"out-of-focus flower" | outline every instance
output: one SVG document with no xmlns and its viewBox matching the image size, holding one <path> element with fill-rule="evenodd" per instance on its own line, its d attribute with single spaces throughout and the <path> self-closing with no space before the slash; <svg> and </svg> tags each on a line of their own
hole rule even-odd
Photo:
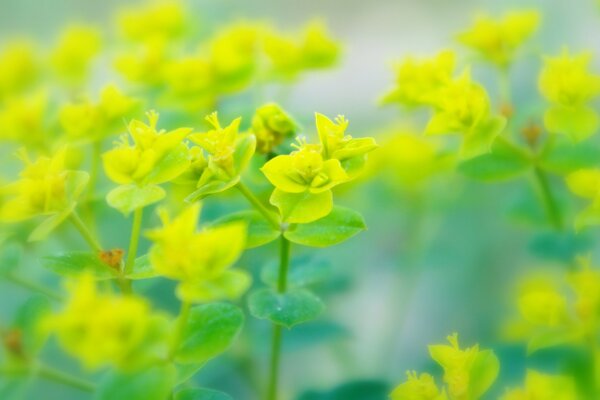
<svg viewBox="0 0 600 400">
<path fill-rule="evenodd" d="M 468 157 L 480 154 L 489 151 L 494 140 L 504 128 L 506 121 L 503 117 L 491 114 L 489 98 L 484 88 L 471 80 L 470 74 L 468 70 L 459 77 L 443 87 L 434 101 L 434 114 L 428 123 L 426 130 L 426 134 L 439 134 L 458 133 L 463 136 L 462 147 L 463 156 Z"/>
<path fill-rule="evenodd" d="M 460 349 L 457 333 L 448 337 L 449 345 L 433 345 L 429 346 L 430 357 L 443 368 L 445 388 L 438 388 L 433 377 L 427 374 L 418 375 L 414 371 L 408 373 L 408 380 L 396 388 L 391 395 L 392 400 L 430 400 L 463 399 L 476 400 L 482 397 L 494 382 L 499 372 L 499 362 L 492 350 L 480 350 L 478 345 L 464 349 Z"/>
<path fill-rule="evenodd" d="M 4 140 L 14 141 L 32 147 L 43 147 L 48 144 L 47 113 L 48 99 L 46 94 L 42 92 L 38 92 L 30 95 L 14 97 L 9 98 L 4 102 L 4 107 L 0 108 L 0 138 Z"/>
<path fill-rule="evenodd" d="M 339 58 L 340 50 L 339 44 L 331 38 L 325 28 L 324 24 L 317 22 L 313 22 L 306 27 L 303 37 L 299 39 L 287 37 L 274 32 L 266 34 L 264 38 L 264 51 L 271 65 L 271 73 L 276 77 L 286 80 L 294 80 L 303 72 L 308 70 L 328 68 L 335 64 Z"/>
<path fill-rule="evenodd" d="M 544 122 L 547 129 L 551 132 L 569 135 L 572 139 L 578 141 L 586 139 L 597 131 L 600 122 L 597 112 L 590 106 L 590 102 L 600 94 L 600 76 L 590 71 L 591 54 L 587 53 L 572 55 L 565 49 L 559 57 L 545 57 L 544 65 L 539 78 L 539 87 L 541 92 L 550 103 L 550 107 L 544 115 Z"/>
<path fill-rule="evenodd" d="M 396 78 L 395 87 L 391 90 L 383 97 L 382 102 L 386 104 L 391 103 L 399 103 L 406 106 L 413 106 L 432 105 L 437 98 L 440 90 L 451 81 L 455 67 L 455 54 L 451 51 L 446 50 L 439 53 L 435 56 L 427 59 L 420 59 L 408 58 L 396 66 Z"/>
<path fill-rule="evenodd" d="M 435 345 L 429 346 L 430 355 L 444 370 L 444 382 L 446 383 L 448 392 L 451 398 L 462 399 L 460 398 L 478 399 L 486 392 L 496 379 L 499 371 L 499 362 L 494 353 L 490 350 L 480 350 L 478 345 L 463 350 L 459 346 L 458 339 L 458 335 L 455 334 L 448 337 L 449 345 Z"/>
<path fill-rule="evenodd" d="M 165 209 L 159 210 L 159 215 L 164 226 L 150 231 L 146 234 L 154 243 L 150 251 L 150 260 L 157 273 L 180 282 L 176 293 L 182 300 L 192 302 L 205 302 L 220 299 L 231 299 L 237 297 L 246 290 L 250 282 L 250 276 L 243 271 L 230 268 L 238 260 L 244 248 L 246 239 L 246 226 L 239 221 L 197 232 L 197 226 L 200 210 L 200 204 L 196 203 L 187 207 L 175 218 L 171 219 Z"/>
<path fill-rule="evenodd" d="M 572 378 L 566 376 L 556 375 L 546 375 L 533 370 L 528 370 L 525 379 L 525 387 L 522 389 L 516 389 L 508 390 L 501 398 L 501 400 L 533 400 L 542 399 L 565 400 L 575 400 L 579 398 Z"/>
<path fill-rule="evenodd" d="M 407 381 L 396 387 L 390 396 L 391 400 L 447 400 L 447 396 L 444 390 L 440 390 L 437 386 L 434 379 L 431 375 L 424 373 L 418 374 L 414 371 L 409 371 L 407 374 Z"/>
<path fill-rule="evenodd" d="M 55 48 L 51 54 L 51 64 L 59 77 L 69 83 L 74 83 L 78 84 L 88 77 L 91 62 L 100 50 L 101 44 L 100 33 L 96 30 L 88 27 L 80 26 L 75 26 L 69 28 L 63 32 Z"/>
<path fill-rule="evenodd" d="M 134 41 L 145 42 L 152 40 L 170 40 L 178 37 L 185 31 L 186 25 L 186 12 L 180 1 L 153 1 L 139 7 L 128 8 L 122 11 L 118 16 L 118 23 L 121 33 L 127 38 Z"/>
<path fill-rule="evenodd" d="M 298 128 L 296 122 L 280 107 L 274 103 L 268 103 L 258 108 L 255 113 L 252 120 L 252 129 L 257 141 L 256 151 L 263 154 L 269 154 L 286 139 L 293 137 L 296 133 Z"/>
<path fill-rule="evenodd" d="M 210 46 L 209 57 L 210 60 L 215 89 L 219 93 L 226 93 L 238 91 L 246 87 L 251 81 L 256 71 L 258 58 L 258 39 L 260 35 L 261 27 L 245 23 L 241 23 L 230 26 L 218 33 L 208 46 Z"/>
<path fill-rule="evenodd" d="M 148 362 L 155 361 L 163 350 L 160 345 L 160 326 L 166 322 L 162 316 L 152 314 L 149 304 L 143 299 L 132 296 L 122 296 L 106 293 L 100 293 L 92 277 L 84 275 L 77 280 L 70 282 L 68 289 L 70 296 L 63 310 L 47 318 L 44 324 L 49 331 L 55 333 L 62 347 L 70 354 L 78 358 L 87 368 L 94 369 L 107 365 L 111 365 L 123 370 L 132 370 L 141 368 Z"/>
<path fill-rule="evenodd" d="M 62 128 L 70 139 L 80 139 L 95 140 L 115 134 L 122 127 L 122 121 L 129 117 L 132 112 L 136 109 L 139 103 L 136 99 L 129 97 L 124 94 L 114 85 L 108 85 L 100 92 L 100 98 L 98 103 L 93 103 L 88 100 L 63 104 L 59 111 L 59 120 Z"/>
<path fill-rule="evenodd" d="M 65 168 L 65 156 L 66 152 L 64 149 L 57 152 L 52 158 L 41 157 L 32 162 L 24 150 L 18 154 L 25 165 L 24 169 L 20 174 L 20 179 L 2 188 L 2 192 L 9 198 L 2 204 L 0 214 L 2 220 L 16 222 L 38 216 L 47 216 L 73 209 L 78 198 L 87 182 L 87 173 L 80 171 L 70 171 Z"/>
<path fill-rule="evenodd" d="M 571 192 L 578 196 L 591 201 L 590 205 L 578 214 L 575 221 L 575 227 L 578 229 L 588 225 L 595 225 L 600 224 L 600 169 L 582 169 L 569 174 L 566 179 L 567 186 Z"/>
<path fill-rule="evenodd" d="M 256 140 L 253 134 L 238 132 L 241 119 L 237 118 L 225 127 L 221 127 L 216 111 L 205 118 L 214 127 L 209 131 L 190 135 L 190 140 L 198 145 L 204 152 L 206 156 L 200 154 L 196 151 L 195 163 L 193 167 L 196 174 L 200 174 L 196 186 L 197 190 L 189 196 L 189 200 L 194 200 L 210 194 L 221 192 L 239 183 L 240 175 L 247 166 L 255 150 Z M 200 170 L 200 166 L 205 167 Z"/>
<path fill-rule="evenodd" d="M 472 48 L 476 51 L 485 59 L 493 63 L 502 68 L 506 68 L 513 62 L 516 52 L 531 35 L 537 30 L 540 20 L 539 12 L 532 10 L 527 11 L 515 11 L 505 14 L 502 18 L 498 19 L 483 15 L 476 18 L 474 25 L 468 30 L 462 33 L 458 36 L 458 40 L 462 43 Z"/>
<path fill-rule="evenodd" d="M 150 40 L 142 44 L 137 48 L 118 55 L 115 61 L 115 67 L 126 79 L 134 83 L 153 87 L 161 85 L 165 82 L 165 75 L 170 62 L 171 58 L 168 52 L 167 42 L 161 39 Z"/>
<path fill-rule="evenodd" d="M 6 44 L 0 54 L 0 98 L 11 96 L 31 85 L 36 79 L 38 75 L 40 67 L 33 45 L 28 42 L 22 41 L 14 41 Z"/>
</svg>

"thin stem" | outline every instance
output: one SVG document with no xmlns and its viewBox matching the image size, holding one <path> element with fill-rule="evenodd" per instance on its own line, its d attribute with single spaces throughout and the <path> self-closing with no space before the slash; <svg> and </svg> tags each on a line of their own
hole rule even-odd
<svg viewBox="0 0 600 400">
<path fill-rule="evenodd" d="M 560 209 L 552 192 L 547 176 L 539 167 L 534 167 L 534 174 L 549 218 L 553 226 L 558 230 L 563 230 L 564 226 Z"/>
<path fill-rule="evenodd" d="M 281 228 L 280 223 L 277 219 L 275 215 L 258 199 L 254 196 L 250 190 L 242 182 L 238 182 L 236 186 L 238 189 L 251 204 L 254 208 L 262 214 L 272 226 L 278 230 Z"/>
<path fill-rule="evenodd" d="M 86 226 L 79 216 L 76 211 L 73 211 L 69 218 L 70 220 L 79 232 L 84 239 L 94 251 L 99 252 L 103 250 L 100 244 L 87 228 Z"/>
<path fill-rule="evenodd" d="M 271 348 L 270 370 L 267 397 L 268 400 L 276 400 L 277 396 L 279 376 L 279 367 L 281 356 L 282 330 L 282 326 L 277 324 L 273 324 L 273 332 Z M 290 250 L 290 242 L 282 235 L 280 239 L 280 257 L 278 281 L 277 289 L 279 293 L 285 293 L 287 289 L 287 277 L 289 268 Z"/>
<path fill-rule="evenodd" d="M 129 246 L 128 250 L 127 255 L 126 263 L 124 267 L 124 274 L 130 273 L 132 269 L 136 259 L 142 222 L 143 218 L 143 208 L 137 208 L 134 212 L 133 217 L 131 234 Z"/>
<path fill-rule="evenodd" d="M 174 334 L 173 338 L 169 352 L 169 359 L 171 359 L 175 356 L 180 344 L 187 321 L 188 321 L 191 308 L 191 304 L 184 300 L 181 304 L 181 308 Z"/>
<path fill-rule="evenodd" d="M 69 374 L 65 372 L 43 365 L 39 365 L 37 368 L 37 374 L 42 378 L 58 383 L 78 389 L 82 391 L 88 392 L 92 392 L 96 389 L 93 383 L 88 381 Z"/>
<path fill-rule="evenodd" d="M 9 281 L 32 291 L 40 293 L 52 299 L 53 300 L 60 301 L 62 300 L 62 296 L 56 292 L 51 289 L 46 287 L 41 284 L 27 279 L 21 276 L 17 275 L 13 273 L 5 274 L 5 278 Z"/>
</svg>

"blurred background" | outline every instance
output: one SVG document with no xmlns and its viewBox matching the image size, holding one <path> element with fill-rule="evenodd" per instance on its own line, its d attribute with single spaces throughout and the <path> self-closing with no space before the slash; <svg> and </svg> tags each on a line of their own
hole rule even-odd
<svg viewBox="0 0 600 400">
<path fill-rule="evenodd" d="M 526 359 L 524 344 L 502 341 L 503 326 L 515 315 L 514 292 L 518 277 L 533 267 L 561 269 L 560 262 L 578 251 L 590 251 L 598 236 L 589 231 L 577 235 L 554 232 L 542 222 L 543 214 L 527 179 L 492 185 L 471 182 L 448 168 L 416 189 L 404 186 L 397 170 L 374 171 L 371 177 L 339 193 L 340 203 L 361 211 L 370 229 L 342 245 L 324 250 L 293 249 L 296 258 L 311 254 L 332 275 L 318 289 L 328 307 L 321 319 L 285 333 L 282 379 L 291 399 L 324 399 L 338 385 L 356 385 L 384 393 L 404 379 L 406 370 L 438 371 L 427 354 L 427 344 L 444 342 L 447 335 L 458 331 L 463 344 L 494 348 L 502 362 L 501 376 L 489 398 L 521 382 L 526 368 L 540 364 L 548 366 L 553 358 L 546 354 Z M 466 29 L 479 11 L 494 15 L 511 9 L 536 8 L 542 13 L 542 27 L 512 72 L 511 81 L 516 102 L 540 102 L 536 86 L 541 54 L 557 54 L 564 45 L 574 50 L 599 50 L 600 12 L 594 0 L 495 1 L 393 0 L 215 1 L 189 0 L 190 16 L 200 31 L 211 32 L 226 23 L 242 20 L 269 20 L 281 30 L 293 31 L 315 17 L 322 18 L 344 49 L 338 67 L 309 74 L 284 92 L 275 86 L 263 94 L 264 101 L 276 101 L 298 119 L 309 134 L 314 134 L 312 119 L 315 111 L 331 116 L 343 113 L 350 121 L 349 133 L 358 136 L 375 136 L 383 144 L 392 133 L 422 131 L 423 120 L 410 118 L 399 108 L 378 106 L 378 99 L 394 83 L 393 62 L 409 55 L 430 55 L 445 47 L 459 49 L 463 64 L 471 61 L 455 40 L 456 33 Z M 0 43 L 19 36 L 31 38 L 43 46 L 50 44 L 66 24 L 78 22 L 111 29 L 114 11 L 133 1 L 113 0 L 0 0 Z M 266 367 L 270 329 L 266 323 L 249 318 L 244 334 L 230 353 L 214 361 L 194 378 L 202 385 L 226 391 L 236 399 L 252 399 L 255 393 L 249 375 L 262 376 Z M 28 293 L 3 281 L 0 285 L 0 315 L 7 320 Z M 208 221 L 227 210 L 246 207 L 241 199 L 223 197 L 207 200 L 204 218 Z M 257 275 L 264 265 L 271 262 L 273 244 L 247 253 L 241 263 Z M 29 398 L 81 398 L 79 393 L 39 381 Z M 227 115 L 252 112 L 253 106 L 244 95 L 225 99 L 221 105 Z M 159 307 L 176 310 L 171 286 L 147 288 Z M 99 227 L 115 243 L 126 243 L 129 234 L 127 221 Z M 490 68 L 477 64 L 472 73 L 489 89 L 492 98 L 497 91 Z M 53 283 L 56 279 L 40 269 L 34 256 L 24 268 L 42 281 Z M 48 354 L 72 370 L 78 370 L 76 364 L 50 347 Z M 44 252 L 78 239 L 66 236 L 40 246 Z M 249 364 L 248 353 L 262 362 L 258 365 Z M 103 84 L 102 72 L 93 78 Z"/>
</svg>

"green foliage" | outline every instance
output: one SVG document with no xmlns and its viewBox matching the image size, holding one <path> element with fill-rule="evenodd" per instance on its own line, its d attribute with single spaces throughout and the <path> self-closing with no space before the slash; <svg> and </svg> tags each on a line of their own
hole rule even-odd
<svg viewBox="0 0 600 400">
<path fill-rule="evenodd" d="M 167 365 L 165 366 L 158 366 L 149 368 L 142 371 L 133 373 L 114 371 L 109 372 L 103 379 L 98 388 L 94 396 L 95 400 L 110 400 L 119 399 L 142 400 L 163 400 L 167 398 L 172 388 L 175 375 L 174 367 Z"/>
<path fill-rule="evenodd" d="M 314 319 L 321 314 L 324 308 L 322 301 L 315 295 L 309 291 L 304 289 L 296 289 L 288 291 L 284 293 L 279 293 L 272 289 L 259 289 L 250 295 L 248 302 L 250 313 L 257 318 L 269 320 L 276 324 L 289 328 L 295 325 L 309 321 Z"/>
<path fill-rule="evenodd" d="M 258 212 L 249 210 L 251 211 L 242 211 L 230 214 L 220 218 L 213 223 L 214 227 L 232 222 L 244 222 L 247 226 L 246 248 L 253 248 L 265 245 L 277 239 L 281 235 L 281 231 L 276 229 Z"/>
<path fill-rule="evenodd" d="M 483 181 L 491 182 L 515 177 L 521 175 L 531 168 L 532 162 L 529 156 L 522 150 L 511 144 L 507 141 L 499 138 L 495 142 L 490 152 L 470 159 L 460 163 L 458 167 L 459 171 L 471 178 Z"/>
<path fill-rule="evenodd" d="M 137 209 L 143 208 L 159 201 L 165 197 L 166 193 L 160 186 L 153 185 L 139 186 L 133 184 L 119 186 L 109 192 L 107 196 L 107 203 L 112 207 L 118 210 L 125 215 L 128 215 Z"/>
<path fill-rule="evenodd" d="M 175 393 L 174 400 L 233 400 L 233 398 L 225 393 L 209 389 L 201 388 L 189 388 L 178 391 L 179 392 Z"/>
<path fill-rule="evenodd" d="M 97 279 L 111 279 L 117 277 L 118 270 L 110 266 L 102 261 L 97 254 L 85 252 L 75 251 L 52 256 L 46 256 L 43 260 L 43 266 L 48 269 L 60 275 L 68 277 L 73 277 L 78 276 L 83 273 L 89 273 Z"/>
</svg>

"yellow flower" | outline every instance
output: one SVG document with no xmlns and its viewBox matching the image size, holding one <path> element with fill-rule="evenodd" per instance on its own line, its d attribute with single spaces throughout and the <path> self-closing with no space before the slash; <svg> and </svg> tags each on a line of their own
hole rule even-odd
<svg viewBox="0 0 600 400">
<path fill-rule="evenodd" d="M 187 56 L 171 61 L 165 68 L 165 82 L 170 95 L 174 98 L 178 100 L 182 99 L 189 103 L 191 108 L 200 105 L 208 105 L 213 101 L 214 93 L 214 80 L 212 68 L 210 61 L 206 57 L 198 56 Z"/>
<path fill-rule="evenodd" d="M 579 229 L 587 225 L 595 225 L 600 224 L 600 169 L 590 169 L 579 170 L 568 175 L 566 179 L 567 186 L 571 192 L 580 197 L 587 199 L 591 201 L 590 205 L 584 210 L 577 215 L 575 222 L 575 227 Z"/>
<path fill-rule="evenodd" d="M 591 59 L 591 54 L 583 53 L 573 56 L 565 49 L 560 56 L 546 58 L 539 79 L 539 89 L 550 103 L 550 107 L 544 115 L 544 124 L 550 133 L 568 134 L 575 141 L 584 140 L 596 132 L 600 124 L 600 118 L 594 108 L 590 106 L 590 102 L 594 100 L 600 92 L 600 76 L 590 71 L 589 66 Z"/>
<path fill-rule="evenodd" d="M 397 102 L 403 105 L 412 106 L 432 105 L 438 98 L 440 90 L 448 84 L 452 79 L 455 67 L 455 54 L 451 51 L 446 50 L 439 53 L 435 56 L 428 59 L 420 59 L 408 58 L 396 67 L 396 86 L 384 96 L 382 100 L 384 104 Z"/>
<path fill-rule="evenodd" d="M 0 218 L 5 221 L 15 222 L 42 215 L 47 216 L 64 213 L 63 220 L 74 207 L 76 200 L 82 192 L 88 179 L 87 173 L 80 171 L 70 171 L 65 168 L 65 158 L 66 150 L 62 149 L 51 158 L 41 157 L 32 162 L 24 150 L 18 154 L 26 166 L 20 174 L 21 179 L 1 189 L 8 198 L 0 208 Z"/>
<path fill-rule="evenodd" d="M 540 400 L 544 399 L 561 400 L 575 400 L 579 398 L 572 378 L 566 376 L 556 375 L 546 375 L 533 370 L 528 370 L 526 376 L 524 389 L 515 389 L 507 391 L 501 398 L 501 400 Z"/>
<path fill-rule="evenodd" d="M 591 59 L 591 53 L 583 53 L 576 55 L 571 55 L 567 49 L 564 49 L 561 55 L 556 57 L 546 57 L 544 61 L 544 66 L 540 74 L 539 81 L 539 86 L 542 93 L 550 102 L 565 106 L 575 106 L 587 103 L 597 96 L 600 92 L 600 76 L 590 71 L 589 66 Z"/>
<path fill-rule="evenodd" d="M 519 298 L 519 309 L 524 318 L 529 322 L 537 325 L 548 326 L 555 326 L 565 323 L 567 316 L 567 306 L 565 297 L 559 291 L 555 286 L 548 282 L 537 280 L 529 283 Z"/>
<path fill-rule="evenodd" d="M 214 83 L 216 90 L 220 93 L 225 93 L 238 91 L 246 87 L 249 83 L 255 71 L 258 58 L 258 39 L 260 32 L 260 27 L 245 23 L 233 25 L 218 33 L 216 37 L 211 41 L 210 45 L 209 56 Z"/>
<path fill-rule="evenodd" d="M 218 299 L 238 297 L 249 286 L 250 278 L 245 272 L 230 268 L 239 258 L 244 248 L 246 239 L 246 226 L 242 222 L 237 222 L 197 231 L 197 226 L 200 210 L 200 203 L 195 203 L 186 208 L 172 220 L 166 210 L 160 209 L 159 214 L 164 227 L 148 231 L 147 235 L 154 243 L 150 251 L 150 260 L 155 270 L 163 276 L 179 281 L 177 294 L 182 300 L 194 302 L 204 302 Z"/>
<path fill-rule="evenodd" d="M 254 135 L 238 132 L 241 118 L 237 118 L 225 127 L 221 127 L 216 111 L 205 118 L 214 127 L 209 131 L 190 135 L 190 140 L 205 151 L 207 164 L 197 183 L 197 190 L 187 198 L 191 201 L 215 193 L 223 191 L 237 184 L 241 174 L 248 164 L 255 150 L 256 142 Z"/>
<path fill-rule="evenodd" d="M 297 150 L 288 155 L 280 155 L 267 162 L 261 169 L 267 178 L 275 187 L 270 199 L 271 203 L 279 208 L 284 221 L 291 223 L 307 223 L 328 215 L 333 207 L 333 197 L 331 189 L 338 184 L 346 182 L 349 178 L 338 159 L 324 159 L 321 150 L 321 146 L 304 143 L 299 141 L 300 145 L 296 146 Z"/>
<path fill-rule="evenodd" d="M 121 140 L 114 149 L 110 150 L 103 155 L 103 162 L 106 173 L 110 179 L 119 184 L 130 184 L 134 183 L 141 186 L 151 184 L 158 184 L 172 180 L 185 171 L 189 165 L 188 152 L 187 148 L 182 141 L 192 130 L 188 128 L 181 128 L 171 131 L 157 130 L 158 114 L 152 110 L 147 113 L 149 125 L 137 120 L 132 120 L 128 127 L 129 133 L 134 143 L 130 144 L 128 135 L 122 136 Z"/>
<path fill-rule="evenodd" d="M 294 136 L 297 130 L 297 126 L 294 120 L 280 107 L 274 103 L 268 103 L 258 108 L 255 113 L 252 120 L 252 129 L 257 141 L 257 152 L 265 154 L 272 152 L 275 147 L 282 143 L 284 139 Z"/>
<path fill-rule="evenodd" d="M 144 361 L 149 361 L 156 346 L 157 316 L 153 315 L 147 302 L 140 298 L 132 296 L 122 296 L 100 293 L 92 277 L 84 275 L 77 280 L 71 282 L 67 288 L 70 296 L 66 305 L 60 312 L 49 317 L 45 322 L 45 327 L 56 334 L 60 344 L 68 353 L 78 358 L 87 368 L 94 369 L 110 364 L 120 369 L 137 369 L 143 366 Z"/>
<path fill-rule="evenodd" d="M 495 380 L 499 371 L 499 361 L 492 351 L 488 350 L 480 350 L 478 345 L 463 350 L 459 346 L 457 334 L 453 334 L 447 338 L 451 345 L 435 345 L 429 346 L 429 351 L 431 356 L 444 370 L 444 381 L 447 385 L 449 394 L 451 398 L 462 399 L 477 399 L 486 392 Z"/>
<path fill-rule="evenodd" d="M 530 11 L 516 11 L 508 13 L 498 20 L 488 16 L 479 16 L 472 27 L 458 36 L 458 40 L 462 43 L 472 48 L 476 51 L 485 59 L 505 69 L 514 60 L 515 54 L 518 49 L 537 29 L 540 21 L 540 16 L 538 12 L 529 10 Z"/>
<path fill-rule="evenodd" d="M 407 381 L 404 383 L 396 387 L 390 396 L 391 400 L 446 400 L 447 398 L 445 391 L 439 389 L 436 384 L 434 379 L 431 375 L 424 373 L 419 375 L 414 371 L 407 372 Z"/>
<path fill-rule="evenodd" d="M 375 141 L 372 137 L 360 138 L 355 138 L 345 133 L 349 122 L 342 116 L 337 116 L 334 122 L 322 114 L 316 113 L 315 115 L 316 125 L 321 144 L 324 159 L 338 159 L 346 172 L 351 177 L 355 177 L 364 165 L 365 155 L 378 147 Z"/>
<path fill-rule="evenodd" d="M 156 86 L 164 83 L 166 70 L 170 64 L 170 60 L 167 49 L 168 42 L 161 39 L 153 39 L 145 42 L 135 49 L 119 55 L 115 61 L 115 67 L 126 79 L 134 83 L 152 86 Z"/>
<path fill-rule="evenodd" d="M 90 63 L 100 50 L 101 42 L 99 33 L 95 30 L 88 27 L 80 26 L 75 26 L 69 28 L 62 34 L 56 47 L 51 54 L 51 63 L 57 74 L 62 78 L 71 83 L 79 83 L 88 76 L 90 67 Z"/>
<path fill-rule="evenodd" d="M 43 147 L 47 141 L 46 112 L 48 103 L 48 99 L 45 93 L 40 92 L 20 97 L 9 97 L 0 111 L 0 139 L 15 141 L 33 147 Z"/>
<path fill-rule="evenodd" d="M 120 92 L 116 86 L 112 85 L 108 85 L 100 92 L 100 99 L 98 103 L 93 103 L 88 100 L 64 104 L 59 111 L 59 121 L 66 134 L 72 139 L 83 139 L 94 140 L 114 134 L 121 127 L 122 121 L 125 118 L 137 107 L 138 102 L 134 99 L 127 96 Z"/>
<path fill-rule="evenodd" d="M 127 38 L 136 41 L 143 42 L 156 39 L 164 40 L 176 38 L 182 34 L 185 30 L 186 21 L 185 14 L 186 12 L 179 1 L 155 1 L 136 8 L 130 8 L 123 11 L 118 15 L 118 24 L 123 35 Z"/>
<path fill-rule="evenodd" d="M 33 46 L 29 42 L 15 41 L 7 44 L 2 50 L 0 54 L 0 98 L 13 94 L 24 89 L 34 82 L 37 77 L 39 70 L 39 61 L 36 56 Z"/>
<path fill-rule="evenodd" d="M 334 65 L 339 57 L 340 49 L 339 44 L 330 37 L 323 24 L 319 22 L 311 22 L 305 29 L 303 36 L 299 38 L 284 36 L 274 32 L 267 33 L 263 39 L 263 43 L 265 53 L 271 65 L 271 72 L 275 77 L 287 80 L 293 80 L 297 78 L 300 73 L 308 70 L 326 68 Z"/>
</svg>

